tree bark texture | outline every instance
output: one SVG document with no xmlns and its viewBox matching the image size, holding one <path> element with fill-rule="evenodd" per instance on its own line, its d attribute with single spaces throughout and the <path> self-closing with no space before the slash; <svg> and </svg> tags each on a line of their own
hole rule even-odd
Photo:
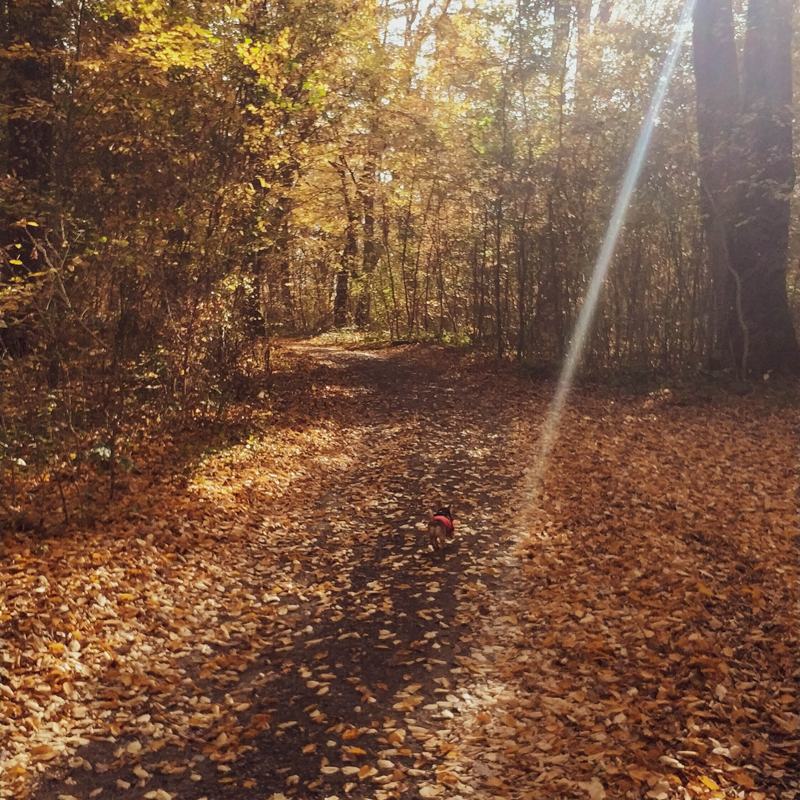
<svg viewBox="0 0 800 800">
<path fill-rule="evenodd" d="M 791 195 L 795 181 L 792 153 L 792 129 L 791 0 L 750 0 L 743 60 L 742 87 L 742 116 L 738 131 L 741 174 L 738 183 L 731 252 L 732 267 L 741 282 L 742 313 L 747 337 L 747 357 L 755 371 L 797 372 L 800 368 L 800 352 L 789 310 L 786 287 Z M 744 353 L 745 342 L 734 341 L 735 349 Z"/>
<path fill-rule="evenodd" d="M 741 79 L 738 74 L 731 0 L 698 0 L 694 18 L 694 66 L 696 79 L 702 210 L 709 252 L 709 268 L 714 282 L 717 350 L 725 353 L 741 376 L 771 372 L 795 373 L 800 369 L 800 352 L 789 310 L 786 287 L 790 200 L 795 178 L 792 159 L 791 70 L 791 0 L 749 0 Z"/>
</svg>

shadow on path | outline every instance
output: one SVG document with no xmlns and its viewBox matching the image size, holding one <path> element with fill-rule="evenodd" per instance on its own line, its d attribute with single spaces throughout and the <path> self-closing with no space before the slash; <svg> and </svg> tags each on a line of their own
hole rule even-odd
<svg viewBox="0 0 800 800">
<path fill-rule="evenodd" d="M 262 529 L 250 538 L 242 575 L 254 608 L 240 620 L 219 619 L 219 631 L 195 631 L 205 642 L 183 660 L 181 678 L 165 677 L 154 692 L 153 683 L 123 700 L 108 686 L 108 717 L 125 701 L 128 717 L 140 723 L 85 744 L 63 769 L 55 770 L 36 792 L 37 798 L 96 797 L 198 798 L 295 796 L 424 797 L 446 752 L 435 732 L 459 711 L 453 691 L 467 671 L 459 657 L 470 650 L 482 616 L 491 613 L 494 589 L 501 577 L 507 501 L 521 468 L 511 456 L 515 420 L 504 379 L 446 352 L 403 349 L 370 353 L 301 346 L 292 349 L 300 364 L 298 391 L 306 391 L 309 420 L 333 422 L 339 430 L 349 465 L 326 471 L 322 463 L 293 489 L 306 511 L 300 533 L 270 518 L 274 510 L 264 503 Z M 430 553 L 423 532 L 426 514 L 441 502 L 453 503 L 458 535 L 443 552 Z M 279 575 L 258 570 L 260 547 L 279 557 Z M 120 678 L 119 665 L 111 665 L 109 683 Z"/>
</svg>

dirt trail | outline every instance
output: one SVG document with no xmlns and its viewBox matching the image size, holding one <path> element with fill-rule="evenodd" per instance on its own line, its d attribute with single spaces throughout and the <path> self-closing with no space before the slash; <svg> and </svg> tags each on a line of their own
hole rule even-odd
<svg viewBox="0 0 800 800">
<path fill-rule="evenodd" d="M 508 504 L 522 465 L 515 457 L 515 403 L 507 403 L 503 376 L 478 369 L 444 351 L 421 354 L 414 347 L 367 352 L 297 346 L 289 350 L 302 364 L 302 381 L 293 394 L 295 403 L 310 386 L 308 424 L 327 418 L 338 428 L 336 450 L 309 466 L 309 478 L 290 488 L 304 510 L 305 524 L 286 526 L 276 521 L 276 510 L 267 503 L 260 511 L 266 523 L 238 566 L 250 595 L 264 600 L 264 619 L 255 614 L 248 634 L 260 642 L 249 662 L 236 673 L 213 676 L 203 669 L 220 647 L 203 648 L 184 663 L 187 694 L 193 695 L 199 716 L 163 746 L 149 752 L 151 743 L 130 733 L 80 749 L 67 775 L 43 784 L 35 796 L 46 799 L 70 795 L 86 799 L 102 786 L 102 796 L 128 796 L 120 779 L 148 791 L 159 789 L 181 797 L 330 796 L 343 793 L 350 797 L 432 796 L 459 786 L 459 774 L 449 771 L 444 783 L 435 777 L 451 750 L 446 730 L 465 702 L 458 690 L 471 673 L 467 666 L 486 617 L 497 617 L 498 594 L 512 559 Z M 442 503 L 452 503 L 458 536 L 442 553 L 430 552 L 422 530 L 426 513 Z M 161 704 L 140 696 L 135 704 L 136 716 L 157 720 Z M 226 725 L 212 724 L 216 705 L 229 712 Z M 277 567 L 266 574 L 258 568 L 262 557 Z"/>
<path fill-rule="evenodd" d="M 798 566 L 796 401 L 778 394 L 707 398 L 668 390 L 638 396 L 601 388 L 572 396 L 545 483 L 545 495 L 529 530 L 519 531 L 519 485 L 552 389 L 518 378 L 511 369 L 446 349 L 409 346 L 363 353 L 299 343 L 279 349 L 274 387 L 255 413 L 255 431 L 129 490 L 126 501 L 99 531 L 73 532 L 42 546 L 14 540 L 3 576 L 10 588 L 2 675 L 10 678 L 0 708 L 11 732 L 0 751 L 7 797 L 213 800 L 358 799 L 660 800 L 797 798 L 797 636 Z M 423 537 L 426 514 L 448 501 L 455 511 L 457 537 L 443 552 L 431 553 Z"/>
</svg>

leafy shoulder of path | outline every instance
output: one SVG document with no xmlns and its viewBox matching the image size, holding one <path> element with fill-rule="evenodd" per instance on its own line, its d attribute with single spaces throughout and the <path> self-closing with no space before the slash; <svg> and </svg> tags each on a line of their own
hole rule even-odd
<svg viewBox="0 0 800 800">
<path fill-rule="evenodd" d="M 361 797 L 666 798 L 737 793 L 748 798 L 795 797 L 797 540 L 796 413 L 749 398 L 683 406 L 670 392 L 638 397 L 579 392 L 569 411 L 532 527 L 522 530 L 523 479 L 549 394 L 505 369 L 443 349 L 408 346 L 367 353 L 300 345 L 287 350 L 272 403 L 288 391 L 294 411 L 264 418 L 259 434 L 207 454 L 177 478 L 169 460 L 164 471 L 134 476 L 127 495 L 92 530 L 71 529 L 52 539 L 6 533 L 3 562 L 3 789 L 15 797 Z M 441 554 L 431 554 L 424 541 L 425 515 L 443 500 L 453 502 L 458 540 Z"/>
</svg>

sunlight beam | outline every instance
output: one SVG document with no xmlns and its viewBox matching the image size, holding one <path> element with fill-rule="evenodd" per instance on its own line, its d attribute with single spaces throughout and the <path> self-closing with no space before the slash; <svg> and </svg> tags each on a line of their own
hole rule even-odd
<svg viewBox="0 0 800 800">
<path fill-rule="evenodd" d="M 669 83 L 681 52 L 684 40 L 689 30 L 696 0 L 685 0 L 650 106 L 628 165 L 594 269 L 589 287 L 576 324 L 554 397 L 551 403 L 537 443 L 533 466 L 527 474 L 526 508 L 532 512 L 538 504 L 550 455 L 554 446 L 567 398 L 583 353 L 586 338 L 592 322 L 600 294 L 643 164 L 652 133 L 668 89 Z"/>
</svg>

